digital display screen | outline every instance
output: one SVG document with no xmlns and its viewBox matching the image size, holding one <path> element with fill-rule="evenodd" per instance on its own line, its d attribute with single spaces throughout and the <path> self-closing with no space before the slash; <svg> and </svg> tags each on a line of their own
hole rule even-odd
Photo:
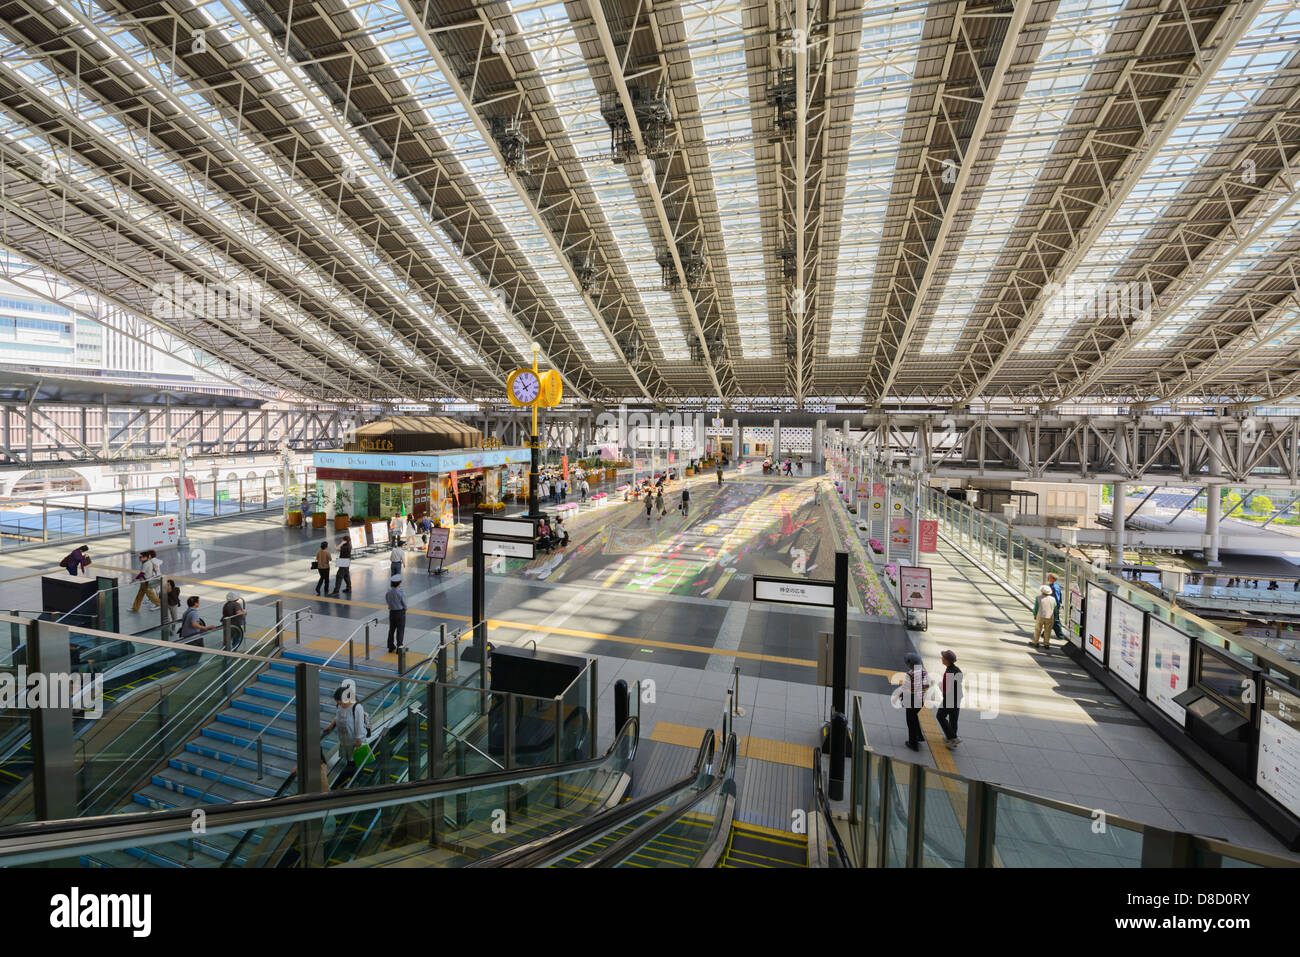
<svg viewBox="0 0 1300 957">
<path fill-rule="evenodd" d="M 1196 685 L 1244 717 L 1248 715 L 1247 705 L 1243 698 L 1246 685 L 1250 680 L 1250 675 L 1244 668 L 1240 668 L 1202 646 L 1197 647 Z"/>
</svg>

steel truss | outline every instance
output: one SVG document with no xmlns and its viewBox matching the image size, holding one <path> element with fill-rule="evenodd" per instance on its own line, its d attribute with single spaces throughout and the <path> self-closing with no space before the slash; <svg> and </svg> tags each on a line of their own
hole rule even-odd
<svg viewBox="0 0 1300 957">
<path fill-rule="evenodd" d="M 959 414 L 921 416 L 869 414 L 851 423 L 866 430 L 866 442 L 906 457 L 918 457 L 920 467 L 934 475 L 1022 480 L 1107 482 L 1156 481 L 1185 485 L 1232 484 L 1288 488 L 1300 482 L 1300 417 L 1219 416 L 974 416 Z"/>
</svg>

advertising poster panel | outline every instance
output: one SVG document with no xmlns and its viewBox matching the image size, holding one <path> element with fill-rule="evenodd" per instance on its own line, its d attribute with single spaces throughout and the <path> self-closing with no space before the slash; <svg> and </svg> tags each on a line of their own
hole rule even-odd
<svg viewBox="0 0 1300 957">
<path fill-rule="evenodd" d="M 430 530 L 426 554 L 429 559 L 446 559 L 451 529 L 443 527 L 435 527 Z"/>
<path fill-rule="evenodd" d="M 1147 687 L 1144 697 L 1181 727 L 1185 725 L 1185 708 L 1173 702 L 1174 698 L 1189 687 L 1191 675 L 1191 637 L 1154 617 L 1148 621 L 1147 656 Z"/>
<path fill-rule="evenodd" d="M 1069 593 L 1069 611 L 1068 624 L 1066 629 L 1067 639 L 1076 646 L 1081 645 L 1083 629 L 1083 596 L 1078 590 L 1072 587 Z"/>
<path fill-rule="evenodd" d="M 1086 587 L 1086 601 L 1084 621 L 1084 649 L 1097 661 L 1104 662 L 1105 640 L 1104 634 L 1108 593 L 1103 589 L 1089 582 Z"/>
<path fill-rule="evenodd" d="M 1300 695 L 1270 680 L 1265 680 L 1261 702 L 1256 784 L 1293 814 L 1300 815 Z"/>
<path fill-rule="evenodd" d="M 1112 595 L 1109 621 L 1107 667 L 1134 689 L 1140 691 L 1144 643 L 1144 611 Z"/>
<path fill-rule="evenodd" d="M 907 518 L 899 518 L 895 517 L 890 519 L 890 539 L 891 545 L 900 546 L 908 546 L 911 542 L 911 520 Z"/>
<path fill-rule="evenodd" d="M 372 543 L 377 546 L 387 544 L 390 538 L 389 526 L 387 521 L 372 521 L 369 526 Z"/>
<path fill-rule="evenodd" d="M 931 569 L 924 567 L 899 566 L 900 604 L 905 608 L 932 609 Z"/>
<path fill-rule="evenodd" d="M 354 550 L 359 549 L 365 549 L 368 545 L 366 531 L 366 527 L 363 525 L 349 527 L 348 532 L 350 541 Z"/>
<path fill-rule="evenodd" d="M 918 548 L 920 552 L 937 552 L 938 520 L 921 520 L 919 524 L 918 539 Z"/>
</svg>

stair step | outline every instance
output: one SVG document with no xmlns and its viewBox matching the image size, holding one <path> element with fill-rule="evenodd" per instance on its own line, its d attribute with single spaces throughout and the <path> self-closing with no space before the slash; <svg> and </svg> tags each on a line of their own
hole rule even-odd
<svg viewBox="0 0 1300 957">
<path fill-rule="evenodd" d="M 200 738 L 186 743 L 185 750 L 188 754 L 198 755 L 216 762 L 221 762 L 230 767 L 237 767 L 251 772 L 255 775 L 258 769 L 256 745 L 249 738 L 249 746 L 234 745 L 224 748 L 207 743 L 210 739 Z M 296 769 L 296 757 L 287 756 L 267 748 L 264 741 L 262 752 L 262 764 L 266 776 L 286 777 Z"/>
<path fill-rule="evenodd" d="M 269 737 L 284 741 L 296 741 L 296 726 L 294 722 L 283 718 L 268 722 L 265 717 L 236 708 L 229 708 L 217 714 L 215 720 L 220 724 L 237 727 L 253 732 L 253 736 L 262 733 Z"/>
<path fill-rule="evenodd" d="M 245 769 L 200 755 L 187 752 L 181 756 L 170 758 L 167 765 L 171 771 L 177 771 L 231 788 L 246 791 L 245 800 L 261 797 L 274 797 L 288 777 L 287 773 L 277 771 L 274 775 L 267 772 L 261 781 L 256 780 L 256 769 Z"/>
<path fill-rule="evenodd" d="M 228 753 L 232 752 L 243 757 L 250 757 L 255 761 L 256 752 L 255 735 L 245 735 L 209 725 L 200 730 L 198 742 L 209 740 L 229 746 L 221 749 Z M 276 738 L 263 738 L 263 755 L 265 760 L 288 761 L 291 767 L 296 767 L 296 751 L 278 746 Z"/>
</svg>

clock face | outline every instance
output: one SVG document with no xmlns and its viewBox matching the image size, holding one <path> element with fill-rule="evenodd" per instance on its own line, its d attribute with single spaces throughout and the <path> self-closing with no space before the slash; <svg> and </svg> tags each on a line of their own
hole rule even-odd
<svg viewBox="0 0 1300 957">
<path fill-rule="evenodd" d="M 516 401 L 526 404 L 533 402 L 538 396 L 540 391 L 540 384 L 537 376 L 530 371 L 523 371 L 515 376 L 511 384 L 511 392 Z"/>
</svg>

